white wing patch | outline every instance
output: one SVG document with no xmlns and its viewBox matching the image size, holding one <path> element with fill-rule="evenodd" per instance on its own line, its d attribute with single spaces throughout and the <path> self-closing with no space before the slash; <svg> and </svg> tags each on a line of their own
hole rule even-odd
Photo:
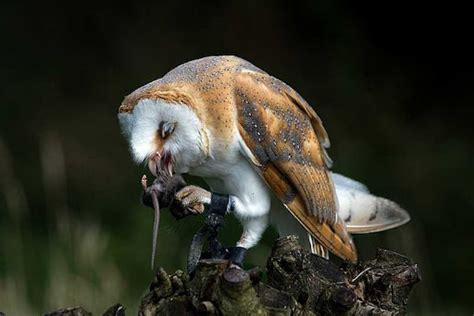
<svg viewBox="0 0 474 316">
<path fill-rule="evenodd" d="M 337 173 L 331 172 L 332 177 L 335 184 L 346 188 L 364 192 L 369 193 L 369 191 L 366 185 L 362 184 L 362 183 Z"/>
<path fill-rule="evenodd" d="M 333 173 L 332 176 L 335 183 L 336 190 L 339 206 L 339 216 L 345 222 L 347 230 L 351 233 L 368 233 L 382 231 L 401 226 L 410 220 L 409 214 L 397 204 L 387 199 L 370 194 L 366 186 L 356 181 L 341 175 Z"/>
</svg>

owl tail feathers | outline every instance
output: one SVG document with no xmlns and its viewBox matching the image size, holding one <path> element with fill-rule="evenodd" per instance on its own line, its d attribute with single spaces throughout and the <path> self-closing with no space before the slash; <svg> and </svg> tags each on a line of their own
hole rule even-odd
<svg viewBox="0 0 474 316">
<path fill-rule="evenodd" d="M 336 193 L 339 204 L 339 216 L 345 223 L 348 232 L 357 234 L 368 233 L 383 231 L 397 227 L 407 223 L 410 219 L 410 215 L 396 203 L 387 199 L 370 194 L 367 188 L 362 184 L 356 181 L 338 174 L 332 174 L 336 189 Z"/>
<path fill-rule="evenodd" d="M 329 259 L 329 251 L 323 246 L 310 234 L 308 234 L 308 238 L 310 246 L 311 253 L 316 254 L 326 259 Z"/>
</svg>

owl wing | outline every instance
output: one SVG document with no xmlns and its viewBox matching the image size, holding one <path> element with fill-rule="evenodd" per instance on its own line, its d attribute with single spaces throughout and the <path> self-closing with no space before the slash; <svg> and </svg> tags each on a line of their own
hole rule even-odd
<svg viewBox="0 0 474 316">
<path fill-rule="evenodd" d="M 334 185 L 328 169 L 332 163 L 325 150 L 329 145 L 328 137 L 319 117 L 304 99 L 294 90 L 279 80 L 263 72 L 245 70 L 236 75 L 234 85 L 234 98 L 238 111 L 239 132 L 243 142 L 242 146 L 244 154 L 254 163 L 260 174 L 276 195 L 291 213 L 312 236 L 319 243 L 341 258 L 353 261 L 357 260 L 356 250 L 342 220 L 337 215 L 337 201 Z"/>
</svg>

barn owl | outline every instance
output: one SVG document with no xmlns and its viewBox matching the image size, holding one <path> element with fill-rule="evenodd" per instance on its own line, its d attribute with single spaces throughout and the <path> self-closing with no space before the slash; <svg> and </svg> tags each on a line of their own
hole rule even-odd
<svg viewBox="0 0 474 316">
<path fill-rule="evenodd" d="M 275 225 L 280 235 L 296 234 L 305 246 L 314 253 L 327 257 L 328 251 L 345 260 L 357 262 L 357 251 L 349 233 L 376 232 L 400 226 L 409 220 L 409 214 L 392 201 L 370 194 L 365 185 L 329 170 L 332 162 L 326 151 L 330 144 L 327 133 L 314 109 L 291 87 L 241 58 L 230 56 L 212 56 L 188 62 L 170 71 L 163 77 L 145 85 L 126 96 L 119 108 L 118 115 L 122 131 L 128 141 L 133 158 L 138 163 L 146 162 L 152 174 L 188 174 L 201 177 L 208 183 L 211 192 L 194 186 L 185 187 L 176 195 L 186 204 L 194 203 L 213 204 L 213 194 L 226 197 L 225 213 L 233 213 L 243 226 L 243 232 L 235 247 L 241 253 L 256 245 L 269 224 Z"/>
</svg>

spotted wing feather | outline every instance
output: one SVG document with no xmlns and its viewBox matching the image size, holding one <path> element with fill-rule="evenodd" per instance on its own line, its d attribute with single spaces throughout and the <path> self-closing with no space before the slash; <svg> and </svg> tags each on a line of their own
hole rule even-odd
<svg viewBox="0 0 474 316">
<path fill-rule="evenodd" d="M 320 120 L 312 108 L 289 86 L 263 72 L 247 71 L 236 76 L 235 82 L 234 97 L 238 108 L 239 132 L 248 150 L 244 151 L 254 163 L 267 183 L 286 207 L 317 241 L 336 255 L 352 261 L 356 261 L 356 251 L 351 239 L 337 213 L 337 201 L 334 187 L 328 168 L 331 162 L 324 149 L 329 146 L 329 140 Z"/>
</svg>

